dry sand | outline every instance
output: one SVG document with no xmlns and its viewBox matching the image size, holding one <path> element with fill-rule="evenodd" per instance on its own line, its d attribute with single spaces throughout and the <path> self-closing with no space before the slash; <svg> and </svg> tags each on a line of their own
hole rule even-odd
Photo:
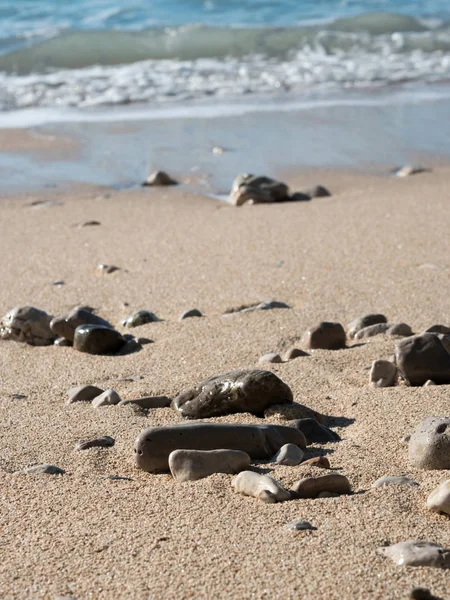
<svg viewBox="0 0 450 600">
<path fill-rule="evenodd" d="M 330 173 L 290 176 L 292 187 L 323 183 L 335 194 L 304 203 L 236 208 L 177 190 L 146 190 L 123 193 L 101 189 L 47 195 L 53 202 L 31 207 L 39 195 L 3 199 L 0 203 L 2 274 L 0 305 L 2 314 L 13 306 L 32 304 L 57 316 L 79 302 L 91 305 L 114 324 L 138 308 L 153 310 L 162 320 L 133 331 L 155 340 L 138 353 L 121 357 L 96 357 L 59 347 L 35 348 L 13 342 L 0 342 L 0 556 L 0 597 L 5 598 L 198 599 L 406 599 L 413 586 L 428 586 L 437 597 L 449 598 L 449 574 L 435 569 L 398 567 L 376 553 L 381 544 L 421 538 L 450 546 L 449 519 L 425 510 L 426 495 L 450 473 L 411 469 L 403 437 L 428 415 L 449 416 L 448 387 L 371 389 L 368 385 L 368 369 L 374 359 L 390 357 L 395 341 L 381 336 L 336 352 L 324 352 L 269 367 L 292 387 L 296 400 L 335 418 L 332 424 L 344 440 L 323 447 L 334 469 L 348 477 L 356 494 L 351 496 L 268 505 L 233 493 L 230 475 L 218 475 L 193 483 L 177 483 L 168 475 L 152 475 L 138 470 L 133 464 L 133 441 L 143 428 L 179 421 L 171 409 L 157 409 L 146 415 L 127 407 L 92 408 L 89 404 L 65 405 L 65 391 L 72 386 L 86 383 L 115 388 L 123 398 L 154 394 L 173 395 L 202 378 L 237 368 L 256 368 L 260 354 L 284 349 L 298 341 L 307 326 L 323 319 L 346 323 L 365 312 L 384 312 L 391 321 L 406 321 L 418 332 L 435 323 L 450 324 L 449 285 L 450 169 L 440 169 L 403 180 Z M 294 308 L 223 317 L 226 308 L 267 299 L 282 300 Z M 287 487 L 304 476 L 325 474 L 317 468 L 268 466 L 272 474 Z M 64 476 L 27 476 L 14 473 L 35 462 L 55 464 L 67 470 Z M 113 448 L 74 452 L 78 439 L 111 434 L 117 441 Z M 379 476 L 405 474 L 419 482 L 421 487 L 370 487 Z M 308 519 L 318 530 L 294 533 L 283 526 L 297 518 Z M 177 322 L 180 312 L 197 306 L 207 317 Z M 117 264 L 122 270 L 100 277 L 94 270 L 99 263 Z M 216 420 L 247 423 L 258 421 L 249 414 Z M 78 222 L 98 219 L 102 226 L 77 228 Z M 141 375 L 138 381 L 123 381 L 123 377 Z M 318 455 L 318 445 L 307 456 Z M 50 285 L 62 279 L 64 286 Z"/>
</svg>

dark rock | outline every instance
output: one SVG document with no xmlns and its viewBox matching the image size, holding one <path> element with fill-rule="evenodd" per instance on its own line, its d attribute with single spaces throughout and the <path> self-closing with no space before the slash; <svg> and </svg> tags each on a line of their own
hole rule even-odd
<svg viewBox="0 0 450 600">
<path fill-rule="evenodd" d="M 309 201 L 313 198 L 311 196 L 305 193 L 301 192 L 296 192 L 292 194 L 291 194 L 289 198 L 289 200 L 294 202 L 303 201 Z"/>
<path fill-rule="evenodd" d="M 291 421 L 297 419 L 301 419 L 310 418 L 314 419 L 320 423 L 325 423 L 325 419 L 323 415 L 304 405 L 293 402 L 292 403 L 272 405 L 264 411 L 264 417 L 267 418 L 275 417 L 284 420 Z"/>
<path fill-rule="evenodd" d="M 286 528 L 293 531 L 312 530 L 317 530 L 317 527 L 312 526 L 309 522 L 304 520 L 300 519 L 287 524 L 286 523 Z"/>
<path fill-rule="evenodd" d="M 306 440 L 301 431 L 291 427 L 272 425 L 243 425 L 216 423 L 193 422 L 173 425 L 165 427 L 155 427 L 144 430 L 138 437 L 135 444 L 135 457 L 138 467 L 148 472 L 165 472 L 169 471 L 168 458 L 172 451 L 179 449 L 195 449 L 200 450 L 231 449 L 240 450 L 247 453 L 252 459 L 263 460 L 272 458 L 285 443 L 292 443 L 302 448 L 306 448 Z"/>
<path fill-rule="evenodd" d="M 160 320 L 154 313 L 147 310 L 138 310 L 128 317 L 122 321 L 122 325 L 126 327 L 132 328 L 146 324 L 154 322 L 158 322 Z"/>
<path fill-rule="evenodd" d="M 56 339 L 55 338 L 54 345 L 61 347 L 72 347 L 73 343 L 69 340 L 63 337 L 60 337 Z"/>
<path fill-rule="evenodd" d="M 122 400 L 118 405 L 121 406 L 134 405 L 145 409 L 162 408 L 169 407 L 172 401 L 171 399 L 165 396 L 148 396 L 143 398 Z"/>
<path fill-rule="evenodd" d="M 92 385 L 81 385 L 81 386 L 70 388 L 67 393 L 69 397 L 67 404 L 71 404 L 77 402 L 89 402 L 104 392 L 104 390 L 96 386 Z"/>
<path fill-rule="evenodd" d="M 241 314 L 255 311 L 256 310 L 261 310 L 284 309 L 290 309 L 291 307 L 285 303 L 280 301 L 273 300 L 271 301 L 265 301 L 257 304 L 251 305 L 242 306 L 235 308 L 228 309 L 224 312 L 224 316 L 235 314 Z"/>
<path fill-rule="evenodd" d="M 134 338 L 126 340 L 126 342 L 115 355 L 120 356 L 131 354 L 138 351 L 142 349 L 142 347 L 138 341 L 138 340 L 133 337 Z"/>
<path fill-rule="evenodd" d="M 82 325 L 76 328 L 74 338 L 74 348 L 79 351 L 91 354 L 113 354 L 119 351 L 126 342 L 122 335 L 117 331 L 108 327 L 89 324 L 91 325 Z"/>
<path fill-rule="evenodd" d="M 105 448 L 114 446 L 115 442 L 114 438 L 108 436 L 104 436 L 84 441 L 80 441 L 76 444 L 75 449 L 79 451 L 89 449 L 94 447 L 98 447 Z"/>
<path fill-rule="evenodd" d="M 29 306 L 11 309 L 3 318 L 0 323 L 0 339 L 7 340 L 13 340 L 19 342 L 23 342 L 35 346 L 41 346 L 52 345 L 56 337 L 50 328 L 50 322 L 52 318 L 45 311 Z"/>
<path fill-rule="evenodd" d="M 24 469 L 24 473 L 30 475 L 38 475 L 42 474 L 55 475 L 61 475 L 65 473 L 65 471 L 57 466 L 46 464 L 39 464 L 33 465 L 28 467 Z"/>
<path fill-rule="evenodd" d="M 427 380 L 431 380 L 438 384 L 450 384 L 450 353 L 448 348 L 450 343 L 450 336 L 431 333 L 424 333 L 397 342 L 395 353 L 397 366 L 402 376 L 406 382 L 413 386 L 422 386 Z"/>
<path fill-rule="evenodd" d="M 439 334 L 450 335 L 450 327 L 443 325 L 437 324 L 428 328 L 424 333 L 435 333 Z"/>
<path fill-rule="evenodd" d="M 289 189 L 286 184 L 264 176 L 257 176 L 244 174 L 237 177 L 233 184 L 230 196 L 230 202 L 238 207 L 247 202 L 258 203 L 266 203 L 284 201 L 289 200 Z"/>
<path fill-rule="evenodd" d="M 312 466 L 321 468 L 330 469 L 331 467 L 330 463 L 327 457 L 323 456 L 318 456 L 320 457 L 314 457 L 305 461 L 304 461 L 300 464 L 307 466 Z"/>
<path fill-rule="evenodd" d="M 151 338 L 140 337 L 136 337 L 135 340 L 137 344 L 142 345 L 140 346 L 147 345 L 153 343 L 153 340 L 149 339 Z"/>
<path fill-rule="evenodd" d="M 182 313 L 179 318 L 180 322 L 181 321 L 187 318 L 196 317 L 201 317 L 203 316 L 201 312 L 197 309 L 195 308 L 193 309 L 187 310 Z"/>
<path fill-rule="evenodd" d="M 299 357 L 303 357 L 310 356 L 308 353 L 300 349 L 294 347 L 292 348 L 285 352 L 284 359 L 286 361 L 292 360 Z"/>
<path fill-rule="evenodd" d="M 72 342 L 74 339 L 75 329 L 81 325 L 100 325 L 106 327 L 112 328 L 109 322 L 95 314 L 90 310 L 87 309 L 91 307 L 75 306 L 65 315 L 61 317 L 56 317 L 51 320 L 50 327 L 53 333 Z"/>
<path fill-rule="evenodd" d="M 240 412 L 249 412 L 255 414 L 263 414 L 264 410 L 273 404 L 291 403 L 293 399 L 292 392 L 287 384 L 270 371 L 252 370 L 238 370 L 204 380 L 196 386 L 181 393 L 173 400 L 172 405 L 183 417 L 196 419 L 235 413 Z"/>
<path fill-rule="evenodd" d="M 300 430 L 305 435 L 308 445 L 315 443 L 322 443 L 335 442 L 341 439 L 339 435 L 329 428 L 319 423 L 314 418 L 304 418 L 302 419 L 297 419 L 290 422 L 292 426 Z"/>
<path fill-rule="evenodd" d="M 142 186 L 167 186 L 176 185 L 179 183 L 169 176 L 166 172 L 162 171 L 155 171 L 143 182 Z"/>
<path fill-rule="evenodd" d="M 307 348 L 312 350 L 317 349 L 337 350 L 346 347 L 346 335 L 344 329 L 340 323 L 322 322 L 319 325 L 309 328 L 302 337 L 302 344 Z"/>
<path fill-rule="evenodd" d="M 353 338 L 357 332 L 369 326 L 376 325 L 382 323 L 387 323 L 387 319 L 385 315 L 381 314 L 371 313 L 359 317 L 348 324 L 347 329 L 349 338 Z"/>
</svg>

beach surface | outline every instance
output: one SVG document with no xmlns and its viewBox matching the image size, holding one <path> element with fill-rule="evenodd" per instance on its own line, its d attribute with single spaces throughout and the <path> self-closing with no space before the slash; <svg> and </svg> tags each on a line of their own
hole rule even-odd
<svg viewBox="0 0 450 600">
<path fill-rule="evenodd" d="M 281 352 L 298 343 L 307 327 L 324 320 L 346 324 L 363 313 L 382 312 L 393 322 L 405 321 L 418 333 L 436 323 L 450 324 L 449 286 L 450 167 L 440 165 L 431 172 L 405 178 L 317 170 L 290 171 L 285 178 L 293 190 L 323 184 L 333 196 L 305 202 L 237 207 L 176 188 L 120 191 L 104 187 L 82 187 L 5 196 L 0 200 L 2 272 L 0 307 L 3 316 L 11 307 L 32 305 L 59 316 L 77 304 L 88 304 L 123 332 L 120 321 L 139 308 L 152 310 L 162 321 L 138 327 L 133 333 L 153 339 L 138 352 L 124 356 L 92 356 L 67 347 L 33 347 L 11 341 L 0 341 L 0 587 L 2 599 L 116 599 L 259 598 L 353 600 L 408 598 L 413 587 L 428 587 L 436 597 L 448 598 L 448 573 L 439 569 L 399 567 L 376 552 L 380 546 L 418 538 L 450 547 L 449 519 L 426 510 L 426 496 L 450 475 L 448 471 L 424 471 L 409 466 L 407 445 L 403 440 L 427 415 L 449 416 L 448 386 L 373 388 L 368 385 L 371 361 L 392 356 L 396 340 L 386 336 L 348 342 L 348 348 L 336 351 L 319 350 L 306 357 L 267 366 L 292 388 L 295 400 L 330 417 L 328 423 L 342 438 L 342 442 L 308 447 L 307 458 L 325 453 L 336 473 L 347 475 L 354 493 L 347 496 L 266 504 L 233 492 L 230 475 L 217 474 L 197 482 L 178 483 L 169 474 L 153 475 L 140 470 L 134 465 L 133 442 L 144 428 L 181 421 L 171 408 L 137 412 L 131 406 L 94 409 L 89 403 L 66 404 L 66 390 L 85 383 L 115 389 L 124 400 L 152 394 L 173 397 L 204 378 L 236 369 L 258 368 L 258 357 L 268 352 Z M 324 475 L 324 471 L 310 466 L 287 467 L 270 463 L 258 466 L 289 488 L 302 477 Z M 223 316 L 225 309 L 272 299 L 283 301 L 293 308 Z M 115 447 L 75 452 L 76 441 L 104 435 L 115 437 Z M 36 462 L 60 466 L 66 474 L 33 476 L 16 473 Z M 421 485 L 370 487 L 382 475 L 408 475 Z M 247 413 L 210 420 L 235 423 L 282 423 L 274 417 L 263 421 Z M 294 532 L 284 526 L 302 517 L 318 530 Z M 196 307 L 206 316 L 179 321 L 180 312 Z M 121 267 L 113 273 L 100 275 L 96 266 L 102 263 Z M 87 220 L 100 221 L 100 226 L 78 227 Z"/>
</svg>

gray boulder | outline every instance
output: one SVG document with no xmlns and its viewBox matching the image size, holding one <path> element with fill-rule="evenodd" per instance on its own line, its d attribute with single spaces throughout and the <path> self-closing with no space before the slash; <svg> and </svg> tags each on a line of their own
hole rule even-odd
<svg viewBox="0 0 450 600">
<path fill-rule="evenodd" d="M 4 340 L 13 340 L 19 342 L 23 342 L 33 346 L 41 346 L 52 345 L 57 336 L 50 330 L 50 324 L 52 317 L 43 311 L 34 307 L 27 306 L 14 308 L 7 313 L 2 319 L 0 323 L 0 338 Z"/>
</svg>

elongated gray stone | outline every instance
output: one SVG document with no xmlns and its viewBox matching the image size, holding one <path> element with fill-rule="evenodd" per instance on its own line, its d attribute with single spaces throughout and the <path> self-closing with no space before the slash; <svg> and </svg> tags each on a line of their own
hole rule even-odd
<svg viewBox="0 0 450 600">
<path fill-rule="evenodd" d="M 384 334 L 394 336 L 407 337 L 412 335 L 412 330 L 410 326 L 405 323 L 380 323 L 363 328 L 354 335 L 354 339 L 363 339 L 373 337 L 377 335 Z"/>
<path fill-rule="evenodd" d="M 67 392 L 69 397 L 67 403 L 68 404 L 79 402 L 89 402 L 104 392 L 104 390 L 96 386 L 92 385 L 83 385 L 71 388 Z"/>
<path fill-rule="evenodd" d="M 88 440 L 76 442 L 75 450 L 80 451 L 96 447 L 106 448 L 114 446 L 115 442 L 114 438 L 107 436 L 95 438 Z"/>
<path fill-rule="evenodd" d="M 348 336 L 352 339 L 359 331 L 367 327 L 375 325 L 382 323 L 387 323 L 387 319 L 385 315 L 375 313 L 371 313 L 360 316 L 348 324 L 347 328 L 348 332 Z"/>
<path fill-rule="evenodd" d="M 153 312 L 143 309 L 135 312 L 121 322 L 124 327 L 132 328 L 140 326 L 146 324 L 159 321 L 159 319 Z"/>
<path fill-rule="evenodd" d="M 169 455 L 168 462 L 171 473 L 176 480 L 181 482 L 198 480 L 209 476 L 215 473 L 235 474 L 240 472 L 249 468 L 251 459 L 247 453 L 242 451 L 226 449 L 204 450 L 179 449 L 174 451 Z"/>
<path fill-rule="evenodd" d="M 293 399 L 292 392 L 287 384 L 270 371 L 254 370 L 239 370 L 210 378 L 187 390 L 178 395 L 172 402 L 172 406 L 182 416 L 188 418 L 205 418 L 241 412 L 249 412 L 255 414 L 262 414 L 266 408 L 274 404 L 292 403 Z"/>
<path fill-rule="evenodd" d="M 117 405 L 120 403 L 121 399 L 119 395 L 114 389 L 109 389 L 104 392 L 98 396 L 92 401 L 92 405 L 94 408 L 98 408 L 106 406 Z"/>
<path fill-rule="evenodd" d="M 308 521 L 300 519 L 289 523 L 285 525 L 286 528 L 292 531 L 313 530 L 317 530 L 317 528 L 312 525 Z"/>
<path fill-rule="evenodd" d="M 249 174 L 244 174 L 237 177 L 233 183 L 230 198 L 231 203 L 236 206 L 240 206 L 250 201 L 254 203 L 263 203 L 285 201 L 289 199 L 289 190 L 288 185 L 265 176 L 256 176 Z"/>
<path fill-rule="evenodd" d="M 383 476 L 375 481 L 372 485 L 372 488 L 378 488 L 387 485 L 399 485 L 415 487 L 419 485 L 417 482 L 408 477 L 402 476 Z"/>
<path fill-rule="evenodd" d="M 310 477 L 302 479 L 293 486 L 293 490 L 297 498 L 316 498 L 325 493 L 334 495 L 351 494 L 351 487 L 347 477 L 336 473 L 317 477 Z"/>
<path fill-rule="evenodd" d="M 273 462 L 276 462 L 278 464 L 288 466 L 296 466 L 300 464 L 303 460 L 304 454 L 303 450 L 294 444 L 284 444 L 280 449 L 274 457 Z"/>
<path fill-rule="evenodd" d="M 178 449 L 195 449 L 200 450 L 229 449 L 240 450 L 247 453 L 252 459 L 261 460 L 272 458 L 285 443 L 293 443 L 303 449 L 307 446 L 305 437 L 299 430 L 289 427 L 274 425 L 240 425 L 219 423 L 189 422 L 163 427 L 153 427 L 142 431 L 136 440 L 134 449 L 136 463 L 139 468 L 149 472 L 165 472 L 169 470 L 168 459 L 171 452 Z"/>
<path fill-rule="evenodd" d="M 268 300 L 252 305 L 246 305 L 235 308 L 228 309 L 224 312 L 224 316 L 228 316 L 247 313 L 255 311 L 259 311 L 279 309 L 290 309 L 291 307 L 287 304 L 281 301 L 273 300 Z"/>
<path fill-rule="evenodd" d="M 438 384 L 450 384 L 450 336 L 431 333 L 426 333 L 411 337 L 397 342 L 395 352 L 397 366 L 401 374 L 407 383 L 413 386 L 419 386 L 424 384 L 427 380 L 431 380 Z"/>
<path fill-rule="evenodd" d="M 431 542 L 418 540 L 411 540 L 402 542 L 391 546 L 380 548 L 379 552 L 390 559 L 399 566 L 423 567 L 450 568 L 450 551 L 437 544 Z"/>
<path fill-rule="evenodd" d="M 74 348 L 78 351 L 96 355 L 111 354 L 117 353 L 126 343 L 124 337 L 117 331 L 113 329 L 99 325 L 82 325 L 76 328 L 74 338 Z"/>
<path fill-rule="evenodd" d="M 289 491 L 285 490 L 275 479 L 267 475 L 261 475 L 252 471 L 242 471 L 232 480 L 232 486 L 236 492 L 244 495 L 254 497 L 266 503 L 274 503 L 286 501 L 291 499 L 291 495 Z"/>
<path fill-rule="evenodd" d="M 308 445 L 315 443 L 324 443 L 340 441 L 340 436 L 331 429 L 312 418 L 303 418 L 301 419 L 296 419 L 290 422 L 290 425 L 300 430 L 305 436 Z"/>
<path fill-rule="evenodd" d="M 27 306 L 14 308 L 7 313 L 2 319 L 0 323 L 0 339 L 9 340 L 26 343 L 35 346 L 41 346 L 52 345 L 57 336 L 50 330 L 50 322 L 52 318 L 46 312 L 34 307 Z"/>
<path fill-rule="evenodd" d="M 337 350 L 346 347 L 346 335 L 344 329 L 340 323 L 322 322 L 316 326 L 309 328 L 304 334 L 302 338 L 302 343 L 305 348 L 313 350 L 318 349 Z"/>
<path fill-rule="evenodd" d="M 54 475 L 61 475 L 65 473 L 64 470 L 56 466 L 48 464 L 39 464 L 33 465 L 25 468 L 23 473 L 30 475 L 39 475 L 43 474 Z"/>
<path fill-rule="evenodd" d="M 147 409 L 162 408 L 169 407 L 172 401 L 171 399 L 165 396 L 148 396 L 140 398 L 120 400 L 119 406 L 135 405 L 141 408 Z"/>
<path fill-rule="evenodd" d="M 409 440 L 409 459 L 412 465 L 423 469 L 432 470 L 450 469 L 450 418 L 428 417 L 421 422 L 411 436 Z"/>
</svg>

